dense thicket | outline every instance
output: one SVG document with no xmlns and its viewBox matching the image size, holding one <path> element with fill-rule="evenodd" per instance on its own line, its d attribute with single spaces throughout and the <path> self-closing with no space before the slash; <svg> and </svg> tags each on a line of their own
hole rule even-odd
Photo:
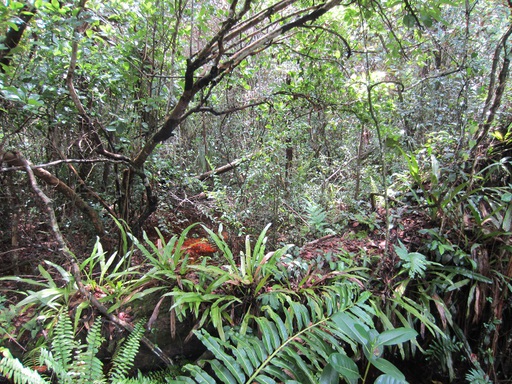
<svg viewBox="0 0 512 384">
<path fill-rule="evenodd" d="M 145 230 L 157 226 L 166 240 L 198 220 L 213 228 L 222 223 L 229 233 L 218 239 L 217 248 L 230 247 L 237 251 L 246 246 L 236 236 L 258 233 L 269 223 L 274 223 L 270 235 L 272 245 L 299 244 L 327 235 L 351 232 L 355 238 L 379 236 L 380 262 L 371 256 L 351 255 L 355 268 L 366 267 L 360 289 L 373 293 L 371 305 L 384 330 L 401 323 L 418 329 L 424 339 L 405 353 L 412 358 L 416 346 L 440 364 L 450 378 L 461 377 L 472 368 L 497 380 L 510 376 L 510 308 L 512 197 L 510 186 L 510 92 L 509 85 L 511 4 L 488 1 L 331 0 L 326 2 L 287 0 L 275 2 L 250 0 L 226 2 L 203 0 L 86 1 L 38 1 L 0 3 L 2 39 L 0 43 L 0 208 L 0 257 L 5 260 L 2 274 L 35 273 L 41 252 L 50 250 L 79 278 L 98 235 L 108 252 L 119 252 L 110 265 L 129 262 L 122 258 Z M 226 295 L 242 296 L 244 314 L 269 303 L 257 295 L 276 281 L 267 276 L 262 283 L 239 279 L 251 287 L 250 294 L 223 288 Z M 203 320 L 211 315 L 219 333 L 235 300 L 229 296 L 217 317 L 203 308 Z M 201 294 L 211 294 L 232 279 L 211 271 L 221 282 Z M 288 288 L 297 292 L 312 282 L 303 275 Z M 464 360 L 458 373 L 451 368 L 453 355 Z M 394 302 L 394 293 L 404 291 L 409 301 Z M 147 240 L 155 246 L 145 256 L 157 255 L 156 235 Z M 172 254 L 174 274 L 182 253 Z M 179 278 L 168 289 L 184 289 Z M 136 237 L 126 242 L 127 231 Z M 230 265 L 239 263 L 236 253 Z M 189 270 L 182 264 L 180 274 Z"/>
</svg>

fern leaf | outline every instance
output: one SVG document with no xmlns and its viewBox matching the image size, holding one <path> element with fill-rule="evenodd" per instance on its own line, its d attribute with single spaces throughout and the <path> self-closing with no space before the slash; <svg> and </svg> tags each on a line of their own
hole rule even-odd
<svg viewBox="0 0 512 384">
<path fill-rule="evenodd" d="M 52 342 L 52 353 L 56 360 L 62 367 L 64 372 L 68 370 L 72 360 L 73 351 L 76 347 L 76 343 L 74 339 L 74 334 L 71 320 L 68 314 L 63 311 L 59 316 Z"/>
<path fill-rule="evenodd" d="M 251 375 L 254 370 L 254 366 L 251 362 L 251 358 L 249 357 L 248 352 L 244 349 L 232 348 L 232 352 L 236 359 L 236 360 L 241 367 L 245 373 L 247 375 Z"/>
<path fill-rule="evenodd" d="M 262 340 L 265 347 L 267 351 L 271 352 L 278 348 L 281 344 L 281 340 L 277 331 L 277 328 L 274 323 L 271 322 L 267 319 L 263 317 L 260 317 L 255 319 L 258 324 L 260 328 L 263 339 Z"/>
<path fill-rule="evenodd" d="M 104 340 L 101 334 L 101 318 L 97 318 L 88 333 L 86 339 L 87 344 L 85 351 L 79 351 L 75 356 L 75 360 L 74 364 L 78 373 L 80 374 L 79 380 L 77 382 L 86 384 L 89 383 L 98 383 L 105 382 L 103 371 L 103 363 L 96 356 L 103 341 Z"/>
<path fill-rule="evenodd" d="M 253 366 L 259 365 L 262 361 L 266 359 L 268 355 L 264 348 L 263 343 L 258 339 L 253 336 L 249 335 L 245 335 L 243 338 L 236 336 L 233 337 L 237 344 L 238 349 L 244 351 Z M 255 370 L 251 370 L 249 374 L 253 374 L 251 373 Z"/>
<path fill-rule="evenodd" d="M 188 377 L 180 376 L 179 377 L 178 376 L 174 382 L 173 380 L 173 384 L 195 384 L 196 382 L 192 379 Z"/>
<path fill-rule="evenodd" d="M 289 372 L 289 364 L 285 359 L 275 357 L 272 361 L 272 365 L 267 365 L 262 371 L 269 374 L 273 377 L 277 379 L 281 382 L 285 382 L 290 379 L 291 376 L 286 373 Z M 257 375 L 256 380 L 262 376 L 266 375 Z"/>
<path fill-rule="evenodd" d="M 241 382 L 235 378 L 226 367 L 217 360 L 212 360 L 210 363 L 215 373 L 219 379 L 222 383 L 231 384 L 244 383 L 243 378 Z"/>
<path fill-rule="evenodd" d="M 294 318 L 295 318 L 297 325 L 297 329 L 301 329 L 308 325 L 311 321 L 310 315 L 308 310 L 307 307 L 302 304 L 291 301 L 288 301 L 288 302 L 290 306 L 289 310 Z"/>
<path fill-rule="evenodd" d="M 49 383 L 41 377 L 38 372 L 24 366 L 18 359 L 13 357 L 8 350 L 4 348 L 0 348 L 0 352 L 3 356 L 0 360 L 0 374 L 11 380 L 16 384 L 44 384 Z"/>
<path fill-rule="evenodd" d="M 47 366 L 59 380 L 62 383 L 73 383 L 72 359 L 73 351 L 77 348 L 77 344 L 74 339 L 74 334 L 71 320 L 68 314 L 64 312 L 61 312 L 54 330 L 51 348 L 51 351 L 42 348 L 40 354 L 40 363 Z"/>
<path fill-rule="evenodd" d="M 287 327 L 283 321 L 279 316 L 278 314 L 273 311 L 270 307 L 265 307 L 263 308 L 273 321 L 278 330 L 279 336 L 282 339 L 280 340 L 284 340 L 288 339 L 288 329 L 292 329 L 291 327 L 287 329 Z"/>
<path fill-rule="evenodd" d="M 316 352 L 322 354 L 329 355 L 334 352 L 333 346 L 339 347 L 340 345 L 339 339 L 326 330 L 324 326 L 314 328 L 304 336 L 310 346 L 315 348 Z"/>
<path fill-rule="evenodd" d="M 125 378 L 132 367 L 140 346 L 140 341 L 144 333 L 143 322 L 139 321 L 136 325 L 126 341 L 122 343 L 116 352 L 112 361 L 113 366 L 109 375 L 113 382 Z"/>
<path fill-rule="evenodd" d="M 316 380 L 313 374 L 313 370 L 306 364 L 304 360 L 296 351 L 288 346 L 282 349 L 282 355 L 285 355 L 289 357 L 292 364 L 291 367 L 295 366 L 297 368 L 293 370 L 293 374 L 299 376 L 298 378 L 300 382 L 305 384 L 309 383 L 314 384 Z"/>
<path fill-rule="evenodd" d="M 356 364 L 348 358 L 344 350 L 344 341 L 348 341 L 353 348 L 377 337 L 371 326 L 371 317 L 360 320 L 350 312 L 364 309 L 367 298 L 363 295 L 357 297 L 351 289 L 341 290 L 346 296 L 337 300 L 344 309 L 331 316 L 323 316 L 321 303 L 312 298 L 308 301 L 312 308 L 286 299 L 287 305 L 283 308 L 284 318 L 269 307 L 264 307 L 266 317 L 252 317 L 258 326 L 260 338 L 252 335 L 250 328 L 239 335 L 235 329 L 230 329 L 226 334 L 226 342 L 210 335 L 204 330 L 195 333 L 216 358 L 208 362 L 219 383 L 299 383 L 303 384 L 316 383 L 323 377 L 323 382 L 336 375 L 333 369 L 344 376 L 351 384 L 359 374 Z M 201 367 L 187 368 L 194 376 L 197 382 L 206 383 L 216 382 Z M 399 379 L 399 376 L 385 360 L 372 358 L 372 364 Z M 396 332 L 391 332 L 382 338 L 383 343 L 392 343 L 406 337 Z M 330 371 L 324 371 L 327 364 L 331 364 Z M 340 367 L 333 365 L 341 360 Z"/>
</svg>

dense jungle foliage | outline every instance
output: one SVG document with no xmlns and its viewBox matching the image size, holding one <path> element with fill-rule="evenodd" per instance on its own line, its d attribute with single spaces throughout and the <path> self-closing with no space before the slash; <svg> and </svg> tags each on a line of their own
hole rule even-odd
<svg viewBox="0 0 512 384">
<path fill-rule="evenodd" d="M 3 1 L 0 6 L 0 383 L 507 383 L 512 378 L 512 190 L 511 186 L 512 114 L 509 82 L 512 26 L 511 1 L 471 0 L 147 0 Z"/>
</svg>

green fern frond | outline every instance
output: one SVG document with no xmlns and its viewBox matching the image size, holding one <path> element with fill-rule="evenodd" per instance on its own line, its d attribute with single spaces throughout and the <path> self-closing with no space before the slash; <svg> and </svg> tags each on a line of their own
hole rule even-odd
<svg viewBox="0 0 512 384">
<path fill-rule="evenodd" d="M 117 382 L 123 379 L 128 375 L 129 371 L 133 366 L 135 358 L 138 352 L 140 345 L 140 341 L 144 333 L 143 321 L 139 321 L 135 326 L 134 329 L 125 342 L 123 342 L 117 350 L 113 358 L 112 363 L 113 366 L 109 374 L 110 378 L 113 382 Z"/>
<path fill-rule="evenodd" d="M 51 369 L 54 375 L 59 378 L 59 382 L 64 383 L 73 383 L 74 375 L 72 364 L 73 352 L 78 346 L 74 339 L 74 334 L 71 320 L 67 313 L 63 311 L 60 314 L 52 336 L 51 351 L 44 348 L 41 349 L 40 358 L 41 365 L 46 365 L 50 369 Z"/>
<path fill-rule="evenodd" d="M 164 384 L 168 383 L 177 384 L 187 384 L 189 383 L 194 384 L 194 381 L 188 378 L 182 378 L 174 379 L 171 377 L 175 376 L 168 370 L 161 370 L 163 371 L 151 372 L 144 375 L 139 371 L 135 377 L 130 378 L 126 378 L 118 380 L 111 383 L 120 384 Z"/>
<path fill-rule="evenodd" d="M 466 379 L 468 383 L 473 384 L 491 384 L 492 382 L 489 378 L 489 377 L 482 369 L 478 368 L 472 368 L 466 375 Z"/>
<path fill-rule="evenodd" d="M 395 245 L 395 250 L 397 254 L 403 262 L 403 267 L 408 273 L 410 278 L 413 278 L 417 275 L 423 277 L 428 266 L 434 264 L 427 260 L 425 255 L 417 252 L 411 252 L 409 253 L 402 242 L 399 242 L 399 246 Z"/>
<path fill-rule="evenodd" d="M 305 208 L 306 212 L 308 216 L 308 224 L 316 229 L 321 229 L 328 224 L 326 222 L 327 215 L 323 207 L 315 202 L 306 201 Z"/>
<path fill-rule="evenodd" d="M 8 349 L 4 348 L 0 348 L 0 354 L 2 357 L 0 360 L 0 374 L 4 376 L 15 384 L 44 384 L 48 383 L 45 379 L 40 376 L 38 372 L 29 368 L 24 366 L 18 359 L 13 357 Z"/>
<path fill-rule="evenodd" d="M 98 317 L 88 332 L 86 339 L 86 345 L 84 345 L 85 349 L 79 349 L 76 354 L 73 364 L 74 368 L 79 376 L 76 382 L 85 384 L 90 383 L 101 383 L 105 382 L 103 370 L 103 363 L 96 356 L 104 339 L 101 334 L 101 327 L 102 325 L 101 318 Z"/>
<path fill-rule="evenodd" d="M 55 358 L 65 370 L 67 370 L 72 360 L 73 351 L 76 347 L 76 343 L 74 339 L 74 335 L 72 323 L 70 317 L 63 310 L 59 316 L 57 324 L 56 324 L 52 342 L 52 353 Z"/>
</svg>

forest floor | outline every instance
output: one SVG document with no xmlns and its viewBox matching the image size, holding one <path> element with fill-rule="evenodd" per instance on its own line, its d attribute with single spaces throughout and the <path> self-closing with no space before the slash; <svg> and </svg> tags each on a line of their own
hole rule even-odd
<svg viewBox="0 0 512 384">
<path fill-rule="evenodd" d="M 431 224 L 429 217 L 410 210 L 407 215 L 402 215 L 395 223 L 392 230 L 386 235 L 381 227 L 373 227 L 355 220 L 348 222 L 344 231 L 335 234 L 331 234 L 309 241 L 297 247 L 295 254 L 302 262 L 307 263 L 314 269 L 310 275 L 318 277 L 310 284 L 322 284 L 318 275 L 327 277 L 330 272 L 329 262 L 337 262 L 339 256 L 348 255 L 357 263 L 362 264 L 356 258 L 365 258 L 377 271 L 371 273 L 373 279 L 379 282 L 368 287 L 383 297 L 393 295 L 390 290 L 392 279 L 396 276 L 397 266 L 400 261 L 393 250 L 399 239 L 410 250 L 416 250 L 424 242 L 424 236 L 419 233 L 420 229 L 428 228 Z M 6 241 L 0 242 L 0 277 L 11 276 L 21 276 L 41 281 L 39 266 L 45 259 L 59 265 L 66 267 L 66 261 L 58 250 L 58 245 L 48 228 L 43 225 L 35 225 L 30 222 L 20 223 L 18 230 L 17 246 L 14 247 Z M 167 228 L 178 234 L 193 222 L 209 221 L 206 225 L 213 225 L 212 221 L 207 219 L 200 212 L 184 209 L 177 213 L 155 216 L 148 221 L 146 229 L 149 238 L 156 242 L 158 235 L 154 228 L 164 221 Z M 82 260 L 89 256 L 93 248 L 95 240 L 84 231 L 70 229 L 66 231 L 67 238 L 77 256 Z M 36 288 L 19 282 L 3 280 L 0 295 L 7 295 L 7 304 L 14 304 L 23 297 L 15 292 Z M 235 255 L 245 246 L 245 237 L 229 236 L 229 242 Z M 30 319 L 31 311 L 22 316 L 16 317 L 14 326 L 18 329 Z M 205 235 L 199 226 L 189 233 L 195 237 Z M 144 258 L 136 254 L 132 259 L 133 264 L 144 264 Z M 376 213 L 380 221 L 384 222 L 383 210 Z M 277 238 L 286 238 L 286 234 L 277 234 Z M 46 265 L 45 268 L 53 275 L 54 271 Z M 54 277 L 58 283 L 60 277 L 56 273 Z M 19 342 L 23 344 L 23 340 L 16 340 Z"/>
</svg>

